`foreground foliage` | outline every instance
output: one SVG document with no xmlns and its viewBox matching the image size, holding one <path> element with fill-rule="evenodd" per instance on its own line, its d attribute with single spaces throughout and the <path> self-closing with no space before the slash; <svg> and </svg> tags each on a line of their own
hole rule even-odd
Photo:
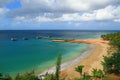
<svg viewBox="0 0 120 80">
<path fill-rule="evenodd" d="M 59 80 L 60 69 L 61 61 L 61 54 L 59 54 L 57 59 L 56 66 L 56 70 L 55 74 L 56 80 Z"/>
<path fill-rule="evenodd" d="M 92 72 L 92 75 L 90 75 L 87 72 L 84 72 L 84 73 L 82 71 L 84 67 L 83 65 L 81 65 L 75 68 L 75 70 L 80 73 L 81 76 L 80 76 L 80 78 L 75 78 L 75 80 L 97 80 L 97 79 L 102 79 L 104 77 L 104 74 L 103 71 L 101 70 L 100 69 L 98 70 L 98 69 L 94 69 L 94 67 L 91 72 Z M 82 73 L 83 73 L 83 74 Z"/>
<path fill-rule="evenodd" d="M 110 45 L 115 47 L 120 48 L 120 32 L 116 32 L 118 33 L 113 33 L 102 35 L 101 34 L 101 38 L 105 40 L 109 40 L 110 41 Z"/>
<path fill-rule="evenodd" d="M 9 75 L 2 76 L 1 75 L 0 80 L 40 80 L 38 78 L 34 73 L 34 71 L 31 71 L 33 72 L 22 74 L 17 74 L 15 78 L 13 78 Z"/>
<path fill-rule="evenodd" d="M 108 52 L 110 52 L 113 53 L 109 56 L 105 56 L 104 58 L 104 61 L 102 62 L 104 69 L 105 73 L 114 73 L 118 75 L 120 75 L 120 32 L 116 33 L 112 33 L 100 36 L 105 40 L 109 40 L 110 42 L 110 46 L 111 46 L 109 50 L 108 48 Z M 111 51 L 112 48 L 112 52 Z"/>
<path fill-rule="evenodd" d="M 84 67 L 85 66 L 81 65 L 77 67 L 76 66 L 75 70 L 80 73 L 81 77 L 82 75 L 82 71 Z"/>
</svg>

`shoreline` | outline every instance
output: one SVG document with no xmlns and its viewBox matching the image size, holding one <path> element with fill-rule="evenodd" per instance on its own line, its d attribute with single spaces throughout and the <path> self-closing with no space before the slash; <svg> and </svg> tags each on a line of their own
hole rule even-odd
<svg viewBox="0 0 120 80">
<path fill-rule="evenodd" d="M 78 74 L 75 70 L 75 67 L 80 65 L 84 65 L 85 67 L 83 70 L 83 72 L 89 72 L 87 73 L 92 74 L 90 73 L 92 69 L 92 68 L 103 69 L 101 63 L 102 59 L 103 61 L 103 56 L 107 55 L 107 52 L 108 44 L 110 42 L 106 41 L 105 41 L 101 39 L 96 38 L 98 39 L 94 39 L 78 40 L 53 40 L 53 42 L 66 42 L 79 43 L 83 43 L 88 44 L 93 46 L 92 48 L 84 52 L 77 58 L 71 61 L 66 62 L 61 65 L 61 72 L 60 76 L 62 77 L 66 77 L 66 79 L 72 79 L 76 77 L 79 77 L 79 72 Z M 53 67 L 48 70 L 46 70 L 42 73 L 37 75 L 39 76 L 46 73 L 46 72 L 50 73 L 54 73 L 55 71 L 55 67 Z"/>
<path fill-rule="evenodd" d="M 92 68 L 95 68 L 103 70 L 103 68 L 101 64 L 102 59 L 103 61 L 103 56 L 106 56 L 107 54 L 107 48 L 109 47 L 108 43 L 110 43 L 101 39 L 87 39 L 89 40 L 84 40 L 82 41 L 83 40 L 77 40 L 71 41 L 74 42 L 80 42 L 81 44 L 81 41 L 83 42 L 82 43 L 85 43 L 94 45 L 94 48 L 92 52 L 90 52 L 90 55 L 81 61 L 80 61 L 75 65 L 62 71 L 61 72 L 61 77 L 66 77 L 66 80 L 69 79 L 79 78 L 80 77 L 79 73 L 75 71 L 75 67 L 76 67 L 80 65 L 84 65 L 85 67 L 83 69 L 83 73 L 86 72 L 91 75 L 92 73 L 91 74 Z"/>
<path fill-rule="evenodd" d="M 60 71 L 62 71 L 75 65 L 84 59 L 89 56 L 94 49 L 94 45 L 90 44 L 89 46 L 88 44 L 88 50 L 85 51 L 80 54 L 80 56 L 79 56 L 75 59 L 64 62 L 61 64 L 61 68 Z M 55 73 L 55 66 L 54 66 L 49 69 L 43 71 L 42 73 L 38 74 L 38 76 L 43 75 L 47 72 L 50 74 Z"/>
</svg>

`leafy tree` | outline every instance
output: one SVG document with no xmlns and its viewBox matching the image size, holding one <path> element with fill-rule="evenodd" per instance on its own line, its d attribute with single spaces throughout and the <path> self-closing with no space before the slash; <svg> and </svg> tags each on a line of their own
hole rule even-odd
<svg viewBox="0 0 120 80">
<path fill-rule="evenodd" d="M 85 66 L 81 65 L 77 67 L 76 66 L 75 71 L 79 72 L 82 77 L 82 71 L 84 67 Z"/>
<path fill-rule="evenodd" d="M 86 72 L 84 72 L 83 77 L 73 79 L 76 80 L 92 80 L 91 76 Z"/>
<path fill-rule="evenodd" d="M 100 36 L 105 40 L 109 40 L 111 48 L 107 50 L 109 51 L 107 52 L 111 52 L 112 49 L 112 54 L 110 56 L 104 57 L 104 61 L 102 62 L 104 70 L 106 73 L 111 73 L 120 74 L 120 32 L 116 32 L 118 33 L 112 33 Z"/>
<path fill-rule="evenodd" d="M 114 56 L 110 57 L 114 60 L 111 61 L 113 61 L 113 65 L 112 69 L 113 67 L 113 72 L 116 74 L 120 74 L 120 53 L 116 53 L 112 55 Z"/>
<path fill-rule="evenodd" d="M 93 76 L 95 79 L 99 78 L 101 79 L 105 76 L 104 75 L 103 71 L 99 69 L 99 70 L 93 68 L 92 72 Z"/>
<path fill-rule="evenodd" d="M 102 61 L 102 63 L 105 73 L 111 73 L 120 74 L 120 53 L 115 53 L 113 54 L 111 55 L 113 56 L 104 57 L 104 61 Z"/>
<path fill-rule="evenodd" d="M 90 75 L 86 72 L 84 72 L 83 77 L 84 80 L 92 80 Z"/>
<path fill-rule="evenodd" d="M 113 65 L 113 59 L 110 57 L 108 57 L 104 56 L 104 61 L 102 61 L 103 69 L 105 73 L 112 73 L 113 71 L 113 67 L 112 69 Z"/>
<path fill-rule="evenodd" d="M 101 39 L 102 38 L 105 40 L 109 40 L 110 41 L 110 45 L 120 47 L 120 32 L 116 32 L 118 33 L 111 33 L 103 35 L 101 35 Z"/>
<path fill-rule="evenodd" d="M 104 75 L 103 71 L 99 69 L 97 73 L 97 77 L 102 79 L 104 76 Z"/>
<path fill-rule="evenodd" d="M 94 69 L 93 67 L 92 71 L 93 77 L 96 78 L 97 78 L 97 69 Z"/>
</svg>

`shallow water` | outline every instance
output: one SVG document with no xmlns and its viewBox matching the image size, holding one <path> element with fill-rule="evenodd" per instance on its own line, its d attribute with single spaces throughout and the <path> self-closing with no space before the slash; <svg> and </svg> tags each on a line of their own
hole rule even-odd
<svg viewBox="0 0 120 80">
<path fill-rule="evenodd" d="M 35 38 L 37 35 L 46 36 L 53 36 L 52 40 L 53 39 L 74 39 L 82 39 L 95 38 L 99 38 L 101 34 L 107 33 L 109 32 L 95 31 L 94 32 L 88 31 L 51 31 L 37 31 L 33 30 L 35 31 L 0 31 L 0 72 L 4 73 L 4 74 L 8 73 L 12 75 L 16 75 L 19 71 L 20 73 L 29 71 L 34 70 L 38 72 L 42 71 L 51 67 L 55 65 L 56 58 L 58 54 L 62 54 L 62 62 L 65 62 L 76 58 L 85 51 L 88 50 L 88 45 L 86 44 L 80 43 L 82 44 L 76 43 L 64 43 L 52 42 L 51 39 L 39 39 L 39 40 Z M 12 42 L 14 41 L 10 41 L 11 36 L 12 37 L 14 37 L 18 38 L 18 41 Z M 25 36 L 29 38 L 29 40 L 22 40 L 22 36 L 23 38 Z"/>
</svg>

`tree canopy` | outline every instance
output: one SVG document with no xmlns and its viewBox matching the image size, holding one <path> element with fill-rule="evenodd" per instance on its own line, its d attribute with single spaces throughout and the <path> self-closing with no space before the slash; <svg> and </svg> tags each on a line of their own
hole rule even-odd
<svg viewBox="0 0 120 80">
<path fill-rule="evenodd" d="M 107 73 L 111 73 L 120 74 L 120 32 L 116 32 L 118 33 L 112 33 L 100 36 L 105 40 L 109 40 L 110 41 L 110 45 L 113 49 L 114 50 L 111 56 L 108 56 L 104 57 L 104 61 L 102 62 L 104 69 L 105 72 Z M 108 51 L 110 50 L 109 48 Z"/>
</svg>

